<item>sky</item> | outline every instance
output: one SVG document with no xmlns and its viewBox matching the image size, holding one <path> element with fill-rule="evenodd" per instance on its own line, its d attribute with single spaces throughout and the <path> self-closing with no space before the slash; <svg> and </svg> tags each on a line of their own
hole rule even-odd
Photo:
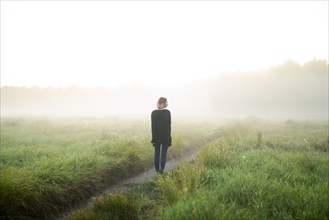
<svg viewBox="0 0 329 220">
<path fill-rule="evenodd" d="M 266 69 L 272 66 L 279 65 L 290 59 L 302 64 L 313 59 L 328 59 L 328 1 L 1 1 L 1 86 L 48 87 L 57 87 L 80 86 L 84 87 L 145 85 L 160 86 L 180 85 L 214 76 L 227 71 L 248 71 Z"/>
</svg>

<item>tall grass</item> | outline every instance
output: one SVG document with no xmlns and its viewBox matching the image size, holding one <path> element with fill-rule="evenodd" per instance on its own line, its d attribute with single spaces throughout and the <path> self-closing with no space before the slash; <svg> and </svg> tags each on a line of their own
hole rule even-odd
<svg viewBox="0 0 329 220">
<path fill-rule="evenodd" d="M 263 137 L 265 144 L 260 143 L 259 132 L 253 132 L 252 128 L 248 128 L 250 133 L 244 137 L 236 135 L 230 137 L 226 140 L 221 140 L 211 145 L 205 146 L 199 154 L 198 161 L 190 164 L 204 169 L 199 169 L 206 176 L 211 177 L 208 183 L 201 190 L 195 189 L 196 185 L 190 190 L 184 191 L 194 191 L 173 204 L 159 209 L 159 219 L 271 219 L 327 219 L 329 215 L 329 154 L 316 148 L 312 148 L 312 144 L 307 145 L 302 139 L 310 139 L 320 145 L 324 145 L 327 137 L 327 128 L 314 126 L 305 128 L 304 126 L 296 127 L 292 130 L 282 125 L 279 130 L 271 128 L 265 128 Z M 179 182 L 170 177 L 170 182 Z M 267 147 L 271 142 L 274 147 Z M 275 138 L 271 135 L 276 131 Z M 316 135 L 314 131 L 319 131 Z M 280 145 L 275 143 L 280 141 Z"/>
<path fill-rule="evenodd" d="M 139 219 L 290 219 L 329 219 L 329 156 L 326 150 L 328 134 L 328 124 L 314 123 L 295 122 L 293 129 L 289 124 L 267 123 L 240 124 L 236 126 L 222 129 L 222 138 L 203 147 L 195 159 L 182 165 L 176 170 L 157 177 L 138 186 L 133 190 L 123 196 L 132 201 L 137 205 Z"/>
<path fill-rule="evenodd" d="M 134 174 L 152 166 L 153 149 L 150 143 L 150 126 L 149 121 L 142 119 L 127 120 L 116 118 L 74 118 L 60 119 L 38 118 L 1 118 L 1 142 L 0 165 L 1 176 L 0 183 L 0 217 L 15 219 L 20 218 L 47 218 L 62 212 L 81 200 L 91 196 L 109 184 L 113 183 L 120 179 Z M 184 128 L 190 125 L 177 123 L 173 130 L 173 146 L 169 151 L 168 157 L 179 156 L 184 149 L 190 149 L 193 144 L 206 138 L 212 132 L 210 127 L 206 132 L 203 126 L 193 126 L 196 128 L 188 130 Z"/>
</svg>

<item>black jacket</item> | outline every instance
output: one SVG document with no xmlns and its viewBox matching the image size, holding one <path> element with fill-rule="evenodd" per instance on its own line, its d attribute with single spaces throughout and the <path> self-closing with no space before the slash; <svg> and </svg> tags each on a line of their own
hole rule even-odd
<svg viewBox="0 0 329 220">
<path fill-rule="evenodd" d="M 153 143 L 153 145 L 157 145 L 164 144 L 170 146 L 171 146 L 172 142 L 171 133 L 171 115 L 170 111 L 166 109 L 161 109 L 163 110 L 154 110 L 151 114 L 152 134 L 152 138 L 151 143 Z"/>
</svg>

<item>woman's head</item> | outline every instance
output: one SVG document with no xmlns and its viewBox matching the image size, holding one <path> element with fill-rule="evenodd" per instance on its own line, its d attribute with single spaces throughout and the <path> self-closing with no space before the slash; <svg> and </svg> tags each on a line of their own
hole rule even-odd
<svg viewBox="0 0 329 220">
<path fill-rule="evenodd" d="M 167 107 L 168 106 L 168 102 L 166 98 L 164 97 L 160 97 L 157 103 L 157 108 L 159 109 L 163 109 Z"/>
</svg>

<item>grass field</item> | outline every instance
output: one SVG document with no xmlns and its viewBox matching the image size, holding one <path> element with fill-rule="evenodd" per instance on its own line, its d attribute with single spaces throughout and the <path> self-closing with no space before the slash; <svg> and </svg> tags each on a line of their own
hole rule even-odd
<svg viewBox="0 0 329 220">
<path fill-rule="evenodd" d="M 68 209 L 78 201 L 88 198 L 106 186 L 119 180 L 142 171 L 147 168 L 152 167 L 153 161 L 153 149 L 150 143 L 151 137 L 150 121 L 145 119 L 97 118 L 1 118 L 0 189 L 0 218 L 17 219 L 22 218 L 26 219 L 31 218 L 41 219 L 50 217 Z M 173 144 L 168 153 L 168 158 L 179 157 L 186 150 L 206 142 L 215 129 L 215 124 L 206 123 L 182 121 L 174 123 L 172 131 Z"/>
<path fill-rule="evenodd" d="M 126 194 L 111 195 L 95 198 L 89 210 L 77 211 L 66 217 L 66 219 L 173 219 L 274 219 L 329 219 L 329 144 L 328 123 L 307 121 L 298 122 L 289 120 L 284 123 L 257 121 L 239 123 L 232 126 L 226 126 L 220 129 L 221 137 L 212 143 L 204 145 L 195 159 L 181 165 L 179 169 L 167 173 L 137 186 Z"/>
</svg>

